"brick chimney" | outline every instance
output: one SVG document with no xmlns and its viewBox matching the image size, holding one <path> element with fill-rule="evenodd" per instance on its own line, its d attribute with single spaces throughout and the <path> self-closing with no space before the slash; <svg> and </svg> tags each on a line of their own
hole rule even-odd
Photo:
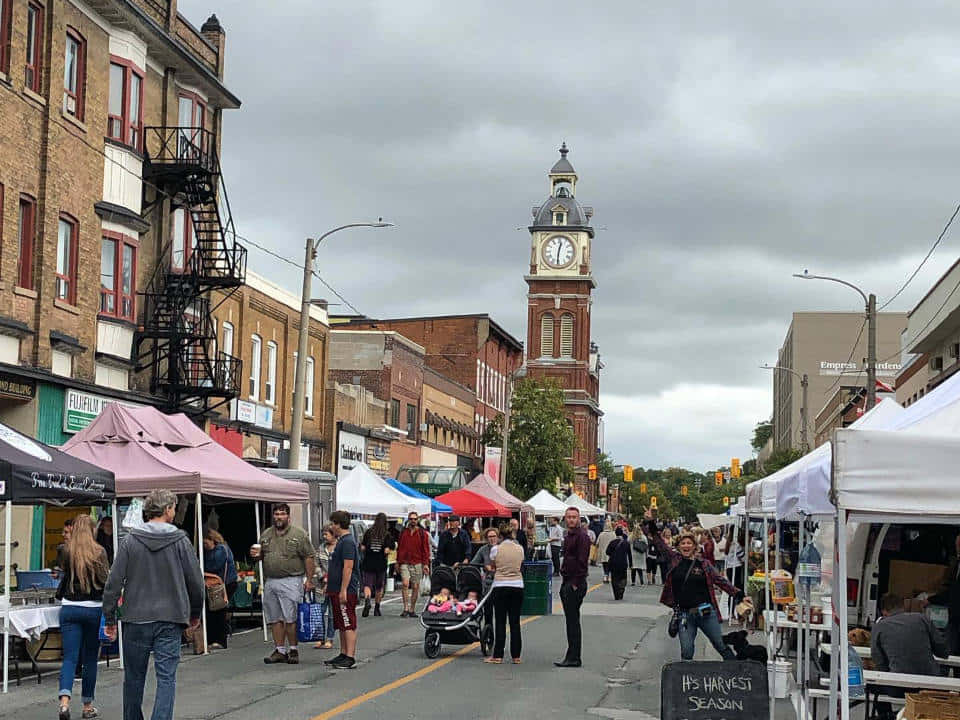
<svg viewBox="0 0 960 720">
<path fill-rule="evenodd" d="M 201 28 L 201 33 L 203 37 L 217 49 L 217 75 L 219 79 L 223 80 L 223 74 L 225 51 L 225 33 L 216 15 L 212 14 L 204 23 Z"/>
</svg>

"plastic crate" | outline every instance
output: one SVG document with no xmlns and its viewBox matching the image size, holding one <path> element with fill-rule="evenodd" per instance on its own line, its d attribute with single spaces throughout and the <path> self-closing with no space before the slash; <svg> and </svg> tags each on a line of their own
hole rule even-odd
<svg viewBox="0 0 960 720">
<path fill-rule="evenodd" d="M 33 588 L 57 588 L 59 584 L 58 580 L 54 578 L 50 570 L 28 571 L 20 571 L 16 571 L 17 587 L 20 590 L 27 590 Z"/>
</svg>

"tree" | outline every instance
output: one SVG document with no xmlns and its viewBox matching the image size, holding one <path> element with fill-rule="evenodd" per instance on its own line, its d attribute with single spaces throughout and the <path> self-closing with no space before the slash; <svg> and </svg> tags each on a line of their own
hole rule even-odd
<svg viewBox="0 0 960 720">
<path fill-rule="evenodd" d="M 613 463 L 609 456 L 605 452 L 600 452 L 597 457 L 596 461 L 598 478 L 606 478 L 609 484 L 615 482 L 618 478 L 622 478 L 622 473 L 617 472 Z"/>
<path fill-rule="evenodd" d="M 755 427 L 751 444 L 754 450 L 758 451 L 763 449 L 773 432 L 773 426 L 771 421 L 761 421 Z"/>
<path fill-rule="evenodd" d="M 526 378 L 516 384 L 512 398 L 507 471 L 507 489 L 517 497 L 527 498 L 544 488 L 554 493 L 559 482 L 571 483 L 575 473 L 571 461 L 575 440 L 573 428 L 567 421 L 564 411 L 564 391 L 558 381 L 551 379 L 541 380 Z"/>
<path fill-rule="evenodd" d="M 786 448 L 774 452 L 763 464 L 763 471 L 760 477 L 765 477 L 787 466 L 803 456 L 803 452 L 797 449 L 791 448 Z"/>
<path fill-rule="evenodd" d="M 480 438 L 480 444 L 483 446 L 502 447 L 503 441 L 504 415 L 499 414 L 487 424 Z"/>
</svg>

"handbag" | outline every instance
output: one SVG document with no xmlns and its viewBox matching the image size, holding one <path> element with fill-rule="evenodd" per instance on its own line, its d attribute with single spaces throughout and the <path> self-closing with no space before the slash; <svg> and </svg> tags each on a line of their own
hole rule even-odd
<svg viewBox="0 0 960 720">
<path fill-rule="evenodd" d="M 226 588 L 224 582 L 218 575 L 209 573 L 204 573 L 205 590 L 208 610 L 212 612 L 217 612 L 226 609 L 229 604 Z"/>
<path fill-rule="evenodd" d="M 684 612 L 676 605 L 673 609 L 673 614 L 668 625 L 668 634 L 672 639 L 678 635 L 683 618 Z M 673 593 L 675 594 L 680 590 L 688 579 L 694 565 L 697 561 L 693 559 L 688 569 L 679 588 Z"/>
<path fill-rule="evenodd" d="M 324 640 L 324 615 L 322 603 L 316 601 L 315 593 L 312 591 L 304 594 L 302 601 L 298 604 L 297 623 L 297 639 L 302 642 L 312 642 Z"/>
</svg>

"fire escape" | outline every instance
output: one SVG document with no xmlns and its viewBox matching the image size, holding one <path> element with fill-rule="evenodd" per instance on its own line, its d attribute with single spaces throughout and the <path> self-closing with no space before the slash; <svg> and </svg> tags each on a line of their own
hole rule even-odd
<svg viewBox="0 0 960 720">
<path fill-rule="evenodd" d="M 213 133 L 202 128 L 182 127 L 146 127 L 145 132 L 145 151 L 144 178 L 161 190 L 153 204 L 158 204 L 164 194 L 191 216 L 193 236 L 189 246 L 184 248 L 182 267 L 174 268 L 171 259 L 171 241 L 165 242 L 147 289 L 141 294 L 144 310 L 142 327 L 138 330 L 136 344 L 137 370 L 151 369 L 150 389 L 153 394 L 165 397 L 170 410 L 187 409 L 204 412 L 237 397 L 240 390 L 241 360 L 219 350 L 217 333 L 211 312 L 245 282 L 247 249 L 236 242 L 233 220 L 223 181 Z M 219 291 L 219 301 L 211 307 L 214 291 Z"/>
</svg>

